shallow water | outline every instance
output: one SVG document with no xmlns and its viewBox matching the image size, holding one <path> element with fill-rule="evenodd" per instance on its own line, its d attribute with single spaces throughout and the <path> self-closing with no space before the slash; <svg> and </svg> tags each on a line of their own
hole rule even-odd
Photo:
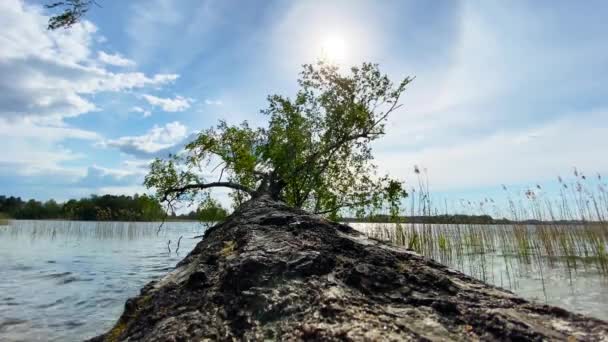
<svg viewBox="0 0 608 342">
<path fill-rule="evenodd" d="M 198 240 L 191 238 L 204 232 L 202 224 L 190 222 L 167 222 L 157 235 L 159 223 L 96 222 L 43 221 L 13 221 L 10 226 L 0 226 L 0 341 L 78 341 L 98 335 L 111 327 L 122 312 L 125 300 L 137 294 L 143 285 L 166 274 L 192 249 Z M 471 255 L 451 266 L 476 277 L 511 290 L 519 295 L 604 319 L 608 319 L 608 281 L 592 268 L 580 268 L 570 276 L 558 265 L 552 268 L 542 267 L 542 273 L 534 262 L 529 265 L 513 262 L 509 256 L 496 252 L 485 255 L 482 264 L 479 255 Z M 175 251 L 179 236 L 183 236 L 178 255 Z M 364 231 L 369 227 L 353 225 Z M 166 248 L 170 239 L 171 252 Z M 447 260 L 438 260 L 448 264 Z"/>
<path fill-rule="evenodd" d="M 511 252 L 499 249 L 500 243 L 495 240 L 495 249 L 489 248 L 489 251 L 483 254 L 470 251 L 459 257 L 452 254 L 442 255 L 439 251 L 429 252 L 428 256 L 433 258 L 437 261 L 471 276 L 511 291 L 522 297 L 543 304 L 559 306 L 574 312 L 588 315 L 608 321 L 608 275 L 601 273 L 596 264 L 583 262 L 584 258 L 580 259 L 576 268 L 568 267 L 563 260 L 558 260 L 544 256 L 535 256 L 527 260 L 523 260 Z M 392 224 L 354 223 L 353 227 L 369 235 L 389 240 L 395 239 L 386 232 L 392 233 L 396 227 Z M 449 235 L 459 229 L 463 237 L 468 233 L 466 226 L 442 225 L 418 225 L 411 226 L 407 224 L 406 229 L 430 229 L 435 234 L 441 233 Z M 491 231 L 494 229 L 507 230 L 511 227 L 486 226 L 482 225 L 478 226 L 473 225 L 473 229 L 486 231 L 491 239 L 499 239 L 499 233 Z M 529 226 L 532 238 L 536 227 Z M 454 240 L 458 239 L 452 234 Z"/>
<path fill-rule="evenodd" d="M 95 336 L 111 327 L 121 313 L 126 299 L 137 294 L 140 288 L 148 282 L 165 274 L 193 248 L 197 240 L 191 238 L 202 233 L 204 228 L 199 223 L 167 222 L 157 236 L 158 223 L 35 221 L 13 221 L 12 225 L 0 227 L 0 341 L 78 341 Z M 179 236 L 183 236 L 178 255 L 175 251 Z M 168 251 L 167 244 L 170 239 L 172 252 Z"/>
</svg>

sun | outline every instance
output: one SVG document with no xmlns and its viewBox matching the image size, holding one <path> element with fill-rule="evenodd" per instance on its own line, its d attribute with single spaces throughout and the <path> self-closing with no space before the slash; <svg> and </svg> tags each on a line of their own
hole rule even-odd
<svg viewBox="0 0 608 342">
<path fill-rule="evenodd" d="M 343 37 L 339 35 L 328 35 L 324 37 L 321 43 L 321 59 L 330 61 L 331 62 L 342 62 L 347 56 L 347 48 L 346 43 Z"/>
</svg>

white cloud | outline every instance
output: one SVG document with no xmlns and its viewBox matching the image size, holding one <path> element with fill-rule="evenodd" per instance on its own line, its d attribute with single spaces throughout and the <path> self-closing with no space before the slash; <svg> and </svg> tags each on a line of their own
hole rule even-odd
<svg viewBox="0 0 608 342">
<path fill-rule="evenodd" d="M 144 135 L 136 136 L 127 136 L 105 142 L 106 146 L 118 148 L 123 152 L 137 157 L 148 158 L 171 151 L 175 148 L 187 138 L 187 127 L 176 121 L 167 124 L 161 127 L 155 126 Z"/>
<path fill-rule="evenodd" d="M 70 171 L 60 165 L 64 162 L 72 161 L 83 157 L 60 144 L 64 139 L 76 139 L 88 141 L 94 141 L 100 139 L 99 135 L 94 132 L 64 126 L 42 125 L 32 120 L 9 121 L 0 119 L 0 135 L 3 139 L 2 144 L 2 151 L 0 155 L 0 163 L 14 165 L 11 172 L 24 175 L 40 174 L 58 172 L 78 175 L 80 171 Z"/>
<path fill-rule="evenodd" d="M 413 165 L 427 168 L 432 188 L 437 191 L 470 189 L 476 187 L 493 186 L 497 187 L 501 184 L 516 184 L 552 181 L 560 174 L 569 173 L 574 166 L 591 174 L 597 172 L 604 173 L 608 171 L 608 159 L 600 157 L 605 154 L 608 132 L 608 109 L 585 113 L 580 113 L 523 130 L 497 132 L 491 135 L 479 138 L 473 138 L 453 144 L 443 144 L 431 147 L 405 151 L 401 149 L 390 151 L 378 151 L 378 161 L 381 168 L 394 176 L 405 178 L 412 185 L 417 178 L 413 171 Z"/>
<path fill-rule="evenodd" d="M 133 106 L 130 111 L 132 112 L 141 113 L 144 118 L 151 116 L 151 112 L 149 110 L 143 109 L 144 108 L 137 106 Z"/>
<path fill-rule="evenodd" d="M 114 169 L 101 167 L 96 165 L 88 167 L 86 174 L 79 181 L 80 186 L 93 189 L 101 187 L 118 186 L 127 186 L 139 183 L 142 177 L 145 173 L 141 170 Z"/>
<path fill-rule="evenodd" d="M 113 54 L 109 54 L 103 51 L 99 51 L 98 54 L 98 59 L 103 63 L 115 66 L 124 67 L 129 67 L 134 66 L 137 64 L 132 60 L 128 59 L 122 56 L 121 54 L 117 53 Z"/>
<path fill-rule="evenodd" d="M 193 101 L 193 99 L 185 98 L 181 96 L 177 96 L 173 99 L 169 98 L 162 98 L 146 94 L 141 96 L 151 105 L 156 106 L 161 108 L 167 112 L 180 112 L 188 109 Z"/>
<path fill-rule="evenodd" d="M 42 14 L 40 7 L 27 5 L 19 0 L 6 0 L 0 2 L 0 21 L 6 26 L 0 32 L 0 76 L 0 117 L 15 119 L 27 117 L 38 117 L 51 118 L 57 122 L 66 117 L 72 117 L 99 109 L 87 96 L 102 92 L 116 92 L 148 86 L 159 86 L 174 81 L 179 76 L 174 74 L 160 74 L 148 76 L 140 72 L 115 73 L 98 66 L 97 60 L 93 57 L 91 45 L 95 38 L 97 29 L 93 24 L 87 21 L 74 25 L 71 29 L 51 31 L 46 30 L 48 17 Z"/>
<path fill-rule="evenodd" d="M 126 169 L 128 170 L 132 170 L 133 172 L 137 171 L 146 173 L 149 169 L 149 168 L 151 161 L 147 160 L 142 160 L 136 159 L 134 160 L 126 160 L 122 162 L 122 166 Z"/>
<path fill-rule="evenodd" d="M 30 5 L 21 0 L 2 0 L 0 4 L 0 20 L 4 27 L 0 32 L 0 135 L 3 139 L 0 157 L 0 176 L 7 191 L 21 191 L 28 188 L 36 197 L 59 191 L 71 191 L 68 187 L 87 175 L 120 178 L 118 174 L 108 171 L 88 170 L 82 166 L 82 161 L 89 156 L 68 147 L 71 143 L 65 141 L 75 139 L 92 145 L 103 138 L 98 133 L 71 127 L 63 119 L 98 110 L 93 97 L 100 92 L 120 92 L 150 86 L 158 87 L 175 81 L 179 75 L 171 74 L 147 75 L 141 72 L 112 72 L 102 63 L 127 66 L 133 64 L 118 54 L 112 55 L 96 51 L 93 45 L 106 39 L 97 33 L 97 27 L 86 20 L 66 30 L 47 31 L 48 16 L 44 15 L 41 6 Z"/>
<path fill-rule="evenodd" d="M 128 195 L 132 196 L 136 194 L 141 194 L 148 193 L 148 190 L 142 185 L 125 185 L 123 186 L 104 186 L 97 189 L 97 192 L 101 194 L 106 194 L 119 196 L 122 195 Z"/>
<path fill-rule="evenodd" d="M 223 102 L 221 100 L 205 99 L 205 104 L 208 105 L 214 105 L 219 106 L 223 105 Z"/>
<path fill-rule="evenodd" d="M 129 21 L 124 30 L 130 40 L 128 54 L 142 64 L 146 64 L 161 56 L 163 65 L 171 70 L 179 70 L 189 67 L 200 55 L 201 51 L 206 51 L 210 43 L 215 41 L 212 30 L 225 16 L 218 12 L 218 7 L 230 6 L 227 2 L 200 1 L 176 2 L 172 0 L 149 0 L 147 1 L 132 1 L 127 8 Z"/>
</svg>

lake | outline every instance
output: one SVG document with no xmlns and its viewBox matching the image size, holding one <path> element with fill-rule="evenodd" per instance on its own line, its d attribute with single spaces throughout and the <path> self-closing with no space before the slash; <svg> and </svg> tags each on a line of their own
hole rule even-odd
<svg viewBox="0 0 608 342">
<path fill-rule="evenodd" d="M 121 313 L 126 299 L 137 294 L 142 286 L 170 271 L 195 245 L 198 240 L 192 238 L 202 233 L 206 227 L 196 222 L 167 222 L 157 234 L 159 223 L 48 221 L 12 221 L 10 226 L 0 226 L 0 341 L 79 341 L 102 333 L 112 326 Z M 472 252 L 457 258 L 442 252 L 436 255 L 436 259 L 464 272 L 511 290 L 524 297 L 564 307 L 573 311 L 591 315 L 608 320 L 608 280 L 593 267 L 583 264 L 574 272 L 567 272 L 557 263 L 550 267 L 539 267 L 543 263 L 511 261 L 520 259 L 501 251 L 494 250 L 481 254 Z M 378 225 L 353 224 L 358 229 L 377 236 Z M 176 254 L 177 242 L 181 235 L 180 248 Z M 441 227 L 450 231 L 455 228 Z"/>
<path fill-rule="evenodd" d="M 365 233 L 369 236 L 409 247 L 421 254 L 478 279 L 509 290 L 525 298 L 539 302 L 562 307 L 572 311 L 608 320 L 608 256 L 605 252 L 608 248 L 608 228 L 604 224 L 580 225 L 548 225 L 538 226 L 530 225 L 420 224 L 403 224 L 399 230 L 395 224 L 377 223 L 351 223 L 354 228 Z"/>
<path fill-rule="evenodd" d="M 193 222 L 167 222 L 157 235 L 159 223 L 40 221 L 13 221 L 10 226 L 0 227 L 0 341 L 78 341 L 98 335 L 112 326 L 121 313 L 126 299 L 137 294 L 142 286 L 168 272 L 193 248 L 197 241 L 191 237 L 201 234 L 205 227 Z M 179 236 L 183 236 L 178 253 L 175 253 Z M 167 247 L 170 239 L 171 253 Z"/>
</svg>

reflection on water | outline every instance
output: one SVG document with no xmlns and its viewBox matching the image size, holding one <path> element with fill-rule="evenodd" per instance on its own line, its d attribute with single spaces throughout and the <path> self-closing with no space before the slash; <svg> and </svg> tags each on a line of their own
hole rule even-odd
<svg viewBox="0 0 608 342">
<path fill-rule="evenodd" d="M 202 233 L 204 229 L 200 224 L 189 222 L 167 222 L 157 236 L 158 223 L 98 222 L 40 221 L 15 221 L 9 226 L 0 227 L 0 341 L 77 341 L 94 336 L 110 328 L 121 313 L 126 299 L 137 294 L 140 288 L 148 282 L 165 274 L 192 249 L 197 241 L 193 237 Z M 179 254 L 175 253 L 177 242 L 181 235 Z M 168 253 L 167 244 L 170 239 L 172 252 Z"/>
<path fill-rule="evenodd" d="M 197 223 L 167 223 L 157 235 L 159 223 L 96 222 L 43 221 L 14 221 L 11 226 L 0 226 L 0 341 L 77 341 L 94 336 L 109 329 L 120 315 L 126 299 L 137 294 L 142 286 L 166 273 L 192 249 L 198 240 L 191 238 L 203 232 L 204 227 Z M 534 261 L 529 263 L 513 262 L 516 258 L 500 251 L 496 250 L 483 254 L 470 253 L 461 257 L 438 254 L 438 260 L 464 272 L 494 284 L 511 290 L 524 297 L 564 307 L 574 311 L 608 319 L 608 281 L 591 267 L 582 266 L 569 274 L 558 263 L 550 267 L 539 269 Z M 355 228 L 369 232 L 373 225 L 354 224 Z M 179 254 L 174 253 L 181 235 Z M 172 252 L 167 249 L 168 241 Z"/>
</svg>

